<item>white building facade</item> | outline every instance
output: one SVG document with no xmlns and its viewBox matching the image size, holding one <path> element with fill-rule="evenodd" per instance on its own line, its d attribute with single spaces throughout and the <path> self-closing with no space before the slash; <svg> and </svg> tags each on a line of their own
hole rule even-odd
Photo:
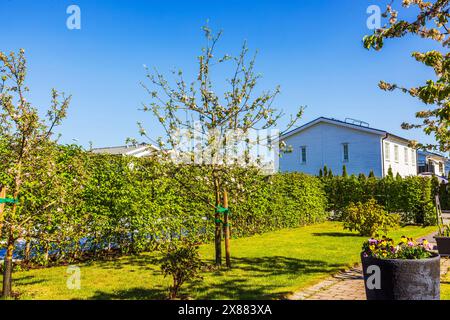
<svg viewBox="0 0 450 320">
<path fill-rule="evenodd" d="M 430 173 L 442 177 L 448 177 L 448 163 L 449 161 L 447 157 L 441 154 L 436 153 L 427 151 L 418 151 L 418 165 L 419 173 Z"/>
<path fill-rule="evenodd" d="M 382 176 L 386 176 L 388 173 L 390 167 L 394 175 L 399 174 L 404 177 L 406 176 L 417 175 L 417 150 L 413 149 L 408 146 L 409 142 L 408 140 L 387 133 L 387 138 L 382 139 L 383 147 L 384 145 L 382 158 L 383 160 L 383 167 L 384 171 Z"/>
<path fill-rule="evenodd" d="M 345 164 L 348 174 L 362 174 L 368 175 L 372 170 L 377 177 L 386 176 L 390 167 L 394 175 L 398 173 L 403 176 L 417 175 L 417 151 L 408 146 L 409 141 L 384 131 L 357 124 L 322 117 L 312 121 L 281 136 L 281 140 L 291 148 L 292 152 L 282 154 L 279 162 L 280 166 L 280 171 L 285 172 L 297 171 L 315 175 L 325 166 L 335 174 L 341 174 Z"/>
</svg>

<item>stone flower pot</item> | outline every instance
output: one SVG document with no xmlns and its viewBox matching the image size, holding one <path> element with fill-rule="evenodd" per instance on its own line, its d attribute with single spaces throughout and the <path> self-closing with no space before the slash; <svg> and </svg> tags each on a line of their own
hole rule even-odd
<svg viewBox="0 0 450 320">
<path fill-rule="evenodd" d="M 438 251 L 441 256 L 450 256 L 450 237 L 436 236 L 433 238 L 435 238 L 437 243 Z"/>
<path fill-rule="evenodd" d="M 361 257 L 364 277 L 366 296 L 368 300 L 440 300 L 440 257 L 438 254 L 426 259 L 380 259 L 372 257 L 365 257 L 362 252 Z M 378 288 L 374 286 L 374 278 L 379 274 Z"/>
</svg>

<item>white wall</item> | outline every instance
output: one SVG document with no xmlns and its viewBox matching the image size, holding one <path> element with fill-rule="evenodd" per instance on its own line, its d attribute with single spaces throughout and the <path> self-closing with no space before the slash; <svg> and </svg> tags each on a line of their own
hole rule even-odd
<svg viewBox="0 0 450 320">
<path fill-rule="evenodd" d="M 441 161 L 436 161 L 435 164 L 435 170 L 437 175 L 442 176 L 448 176 L 446 175 L 445 166 L 445 161 L 443 160 Z"/>
<path fill-rule="evenodd" d="M 319 171 L 325 165 L 333 170 L 333 174 L 341 174 L 343 165 L 345 164 L 347 169 L 348 174 L 356 174 L 363 173 L 368 175 L 372 169 L 377 177 L 382 175 L 381 139 L 383 136 L 328 123 L 320 122 L 293 135 L 284 140 L 287 145 L 293 146 L 293 152 L 284 154 L 280 159 L 280 171 L 297 171 L 317 175 Z M 301 164 L 300 146 L 306 146 L 307 150 L 307 160 L 305 164 Z M 349 162 L 344 162 L 343 157 L 343 144 L 348 142 L 349 150 Z"/>
<path fill-rule="evenodd" d="M 418 157 L 419 162 L 423 165 L 428 165 L 431 161 L 434 165 L 434 174 L 447 177 L 448 173 L 448 164 L 446 158 L 444 157 L 432 154 L 424 154 L 423 152 L 419 152 Z M 441 164 L 441 168 L 440 166 L 439 164 Z M 427 169 L 430 170 L 430 168 Z"/>
<path fill-rule="evenodd" d="M 384 140 L 384 174 L 387 175 L 390 166 L 393 172 L 394 176 L 398 173 L 403 177 L 414 175 L 417 175 L 417 154 L 416 150 L 408 147 L 408 143 L 405 141 L 390 136 Z M 395 159 L 395 150 L 396 146 L 398 149 L 398 159 Z M 407 155 L 407 158 L 405 158 L 405 151 Z"/>
</svg>

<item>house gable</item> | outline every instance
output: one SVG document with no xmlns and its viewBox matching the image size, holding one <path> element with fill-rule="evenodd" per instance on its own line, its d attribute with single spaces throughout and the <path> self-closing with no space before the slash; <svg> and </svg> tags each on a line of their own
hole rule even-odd
<svg viewBox="0 0 450 320">
<path fill-rule="evenodd" d="M 341 174 L 343 165 L 345 165 L 349 174 L 357 174 L 361 173 L 368 174 L 372 169 L 377 176 L 382 176 L 381 147 L 381 138 L 385 136 L 385 132 L 380 130 L 363 127 L 358 126 L 324 118 L 319 118 L 280 137 L 287 145 L 292 146 L 294 152 L 282 154 L 280 161 L 280 167 L 281 171 L 299 171 L 308 173 L 313 175 L 317 175 L 320 169 L 325 165 L 332 170 L 334 174 Z M 301 154 L 302 146 L 306 151 L 306 161 L 302 164 Z M 344 156 L 347 151 L 348 159 Z"/>
</svg>

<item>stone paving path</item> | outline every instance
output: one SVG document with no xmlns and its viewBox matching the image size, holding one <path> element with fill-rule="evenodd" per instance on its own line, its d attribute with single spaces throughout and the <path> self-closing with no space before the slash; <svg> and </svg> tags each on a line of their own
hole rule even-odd
<svg viewBox="0 0 450 320">
<path fill-rule="evenodd" d="M 295 300 L 365 300 L 364 282 L 363 281 L 362 270 L 360 266 L 357 266 L 346 271 L 337 274 L 317 284 L 302 291 L 296 293 L 291 296 L 290 299 Z"/>
<path fill-rule="evenodd" d="M 313 286 L 299 292 L 297 292 L 290 296 L 289 299 L 294 300 L 365 300 L 365 290 L 361 265 L 354 266 L 355 267 L 332 276 L 325 280 Z M 449 270 L 450 266 L 450 258 L 441 258 L 441 276 L 445 275 Z M 426 237 L 431 243 L 432 237 L 431 235 Z"/>
</svg>

